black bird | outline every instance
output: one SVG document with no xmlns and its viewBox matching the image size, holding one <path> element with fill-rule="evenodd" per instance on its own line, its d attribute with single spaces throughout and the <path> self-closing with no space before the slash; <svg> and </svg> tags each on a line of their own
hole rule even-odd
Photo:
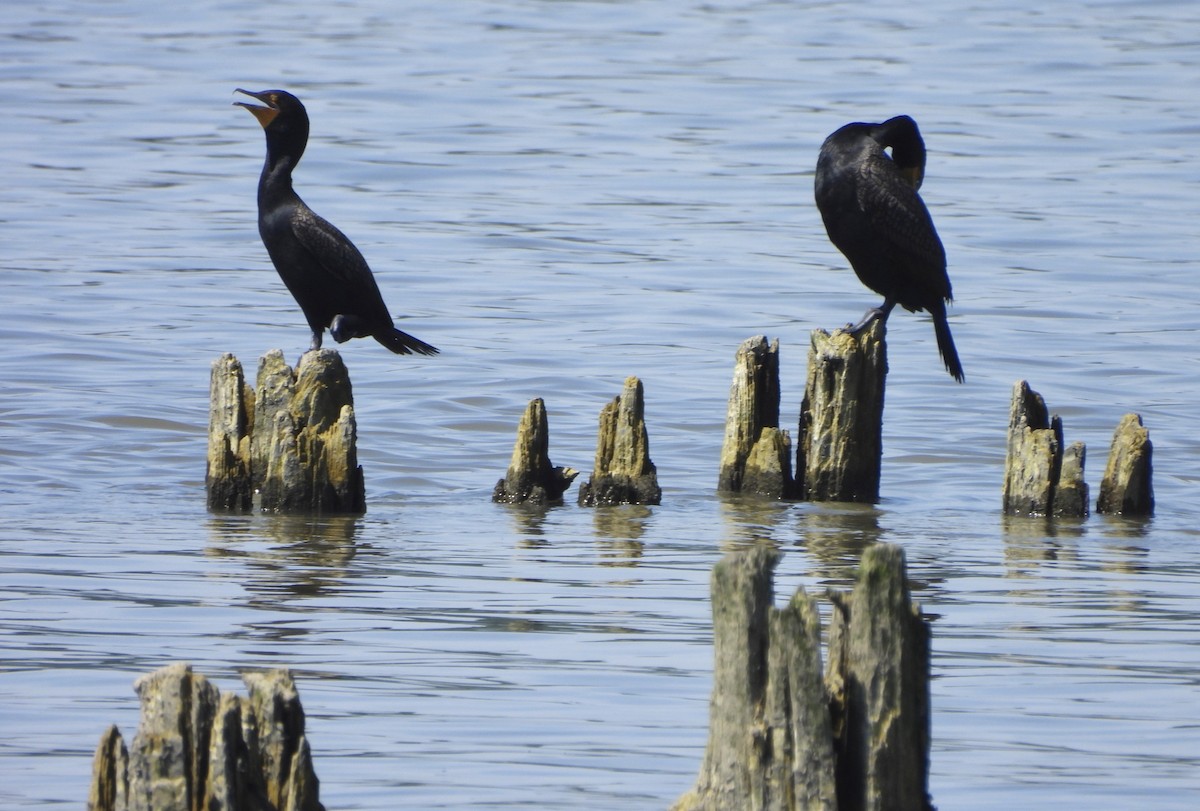
<svg viewBox="0 0 1200 811">
<path fill-rule="evenodd" d="M 853 122 L 838 129 L 825 140 L 819 154 L 815 177 L 815 198 L 831 242 L 846 256 L 862 283 L 885 298 L 881 306 L 872 310 L 851 331 L 861 331 L 877 318 L 886 319 L 897 303 L 909 311 L 928 311 L 933 319 L 938 349 L 948 371 L 959 383 L 965 379 L 947 321 L 946 304 L 952 300 L 951 284 L 947 273 L 945 253 L 929 213 L 918 192 L 924 176 L 926 149 L 915 120 L 907 116 L 897 116 L 879 124 Z"/>
<path fill-rule="evenodd" d="M 275 267 L 302 310 L 312 331 L 312 349 L 320 349 L 326 328 L 339 344 L 352 338 L 371 337 L 395 353 L 433 355 L 440 350 L 396 328 L 369 267 L 359 250 L 341 231 L 311 210 L 292 188 L 292 174 L 306 149 L 310 122 L 302 102 L 284 90 L 253 92 L 237 89 L 266 106 L 235 101 L 253 114 L 265 130 L 267 153 L 258 188 L 258 222 L 260 235 Z"/>
</svg>

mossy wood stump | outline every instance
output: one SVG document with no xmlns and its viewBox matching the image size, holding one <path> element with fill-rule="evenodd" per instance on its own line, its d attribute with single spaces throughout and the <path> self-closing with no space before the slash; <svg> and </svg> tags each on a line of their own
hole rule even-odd
<svg viewBox="0 0 1200 811">
<path fill-rule="evenodd" d="M 813 501 L 840 501 L 872 503 L 878 501 L 882 458 L 882 423 L 887 365 L 884 321 L 876 319 L 870 327 L 855 335 L 843 329 L 832 331 L 814 330 L 811 335 L 806 385 L 800 413 L 797 448 L 796 476 L 800 498 Z"/>
<path fill-rule="evenodd" d="M 184 663 L 175 663 L 137 680 L 135 686 L 141 705 L 140 725 L 128 749 L 115 725 L 104 733 L 94 756 L 93 776 L 87 808 L 91 811 L 196 811 L 200 809 L 226 809 L 230 811 L 323 811 L 305 728 L 305 717 L 292 677 L 287 670 L 245 673 L 242 678 L 248 689 L 248 697 L 222 692 Z"/>
<path fill-rule="evenodd" d="M 754 494 L 776 499 L 791 498 L 795 493 L 791 464 L 791 440 L 787 431 L 779 430 L 780 387 L 778 339 L 769 343 L 764 335 L 745 340 L 737 351 L 728 405 L 717 489 L 722 492 Z"/>
<path fill-rule="evenodd" d="M 622 394 L 604 406 L 600 414 L 597 446 L 593 474 L 579 489 L 578 503 L 582 506 L 603 506 L 621 504 L 657 505 L 661 500 L 661 489 L 658 484 L 655 466 L 649 456 L 649 439 L 644 417 L 644 393 L 641 381 L 632 376 L 625 380 Z"/>
<path fill-rule="evenodd" d="M 1085 445 L 1077 442 L 1066 448 L 1064 443 L 1062 420 L 1057 414 L 1051 418 L 1043 397 L 1022 380 L 1014 385 L 1010 409 L 1003 494 L 1003 510 L 1005 514 L 1024 516 L 1067 516 L 1082 517 L 1088 514 L 1088 487 L 1084 479 Z"/>
<path fill-rule="evenodd" d="M 902 548 L 876 545 L 865 552 L 857 585 L 851 595 L 834 595 L 829 636 L 830 660 L 823 676 L 817 603 L 800 589 L 785 608 L 773 608 L 773 571 L 780 555 L 770 547 L 761 546 L 729 554 L 713 569 L 712 586 L 715 661 L 708 744 L 696 786 L 673 806 L 674 811 L 797 811 L 815 809 L 850 811 L 924 811 L 931 808 L 927 788 L 929 749 L 929 629 L 909 595 Z"/>
<path fill-rule="evenodd" d="M 306 351 L 294 372 L 286 363 L 280 350 L 273 350 L 261 359 L 255 389 L 247 387 L 241 365 L 233 355 L 225 354 L 213 364 L 210 388 L 210 424 L 206 486 L 210 510 L 244 511 L 256 507 L 271 512 L 362 514 L 365 510 L 365 488 L 362 470 L 357 461 L 356 427 L 350 378 L 339 354 L 333 350 Z"/>
<path fill-rule="evenodd" d="M 1115 431 L 1097 502 L 1097 512 L 1104 514 L 1115 514 L 1129 516 L 1151 516 L 1155 507 L 1152 483 L 1152 443 L 1139 415 L 1131 412 L 1123 417 Z"/>
<path fill-rule="evenodd" d="M 497 482 L 492 497 L 493 502 L 517 504 L 548 505 L 561 503 L 563 494 L 577 475 L 578 471 L 553 465 L 548 455 L 549 435 L 547 412 L 542 398 L 536 398 L 529 403 L 519 422 L 516 439 L 510 463 L 505 476 Z"/>
</svg>

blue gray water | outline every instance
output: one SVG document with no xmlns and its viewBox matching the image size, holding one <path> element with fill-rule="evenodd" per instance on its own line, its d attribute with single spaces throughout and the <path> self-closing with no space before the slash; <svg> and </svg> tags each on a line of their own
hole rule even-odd
<svg viewBox="0 0 1200 811">
<path fill-rule="evenodd" d="M 932 793 L 940 808 L 1193 808 L 1200 785 L 1200 550 L 1197 303 L 1200 6 L 1184 2 L 928 3 L 905 7 L 779 2 L 368 2 L 261 4 L 61 1 L 0 7 L 0 162 L 0 516 L 0 807 L 78 809 L 86 796 L 92 749 L 107 723 L 136 728 L 135 676 L 182 658 L 232 690 L 242 667 L 291 665 L 299 681 L 324 800 L 330 808 L 663 808 L 693 783 L 705 742 L 711 663 L 707 573 L 724 549 L 767 540 L 784 550 L 777 591 L 845 584 L 863 546 L 881 540 L 906 546 L 916 596 L 934 620 Z M 734 349 L 758 333 L 782 340 L 785 420 L 796 420 L 809 330 L 847 323 L 875 302 L 827 241 L 811 198 L 812 170 L 822 137 L 843 123 L 901 113 L 920 121 L 931 153 L 923 193 L 946 245 L 956 297 L 951 320 L 968 379 L 959 387 L 942 370 L 927 319 L 899 311 L 891 321 L 882 502 L 875 508 L 741 503 L 713 494 Z M 397 358 L 361 340 L 341 347 L 354 382 L 370 512 L 359 521 L 212 516 L 203 509 L 209 363 L 228 350 L 250 365 L 275 346 L 297 359 L 309 335 L 258 243 L 253 196 L 264 147 L 258 124 L 232 103 L 234 88 L 287 87 L 307 102 L 314 133 L 296 187 L 362 248 L 403 328 L 444 349 L 438 358 Z M 1087 480 L 1097 490 L 1112 431 L 1125 411 L 1141 413 L 1154 441 L 1158 512 L 1152 521 L 1008 522 L 998 514 L 1009 392 L 1026 378 L 1089 449 Z M 590 471 L 599 409 L 632 373 L 645 381 L 651 450 L 665 492 L 662 507 L 532 513 L 489 503 L 526 402 L 546 398 L 554 462 Z"/>
</svg>

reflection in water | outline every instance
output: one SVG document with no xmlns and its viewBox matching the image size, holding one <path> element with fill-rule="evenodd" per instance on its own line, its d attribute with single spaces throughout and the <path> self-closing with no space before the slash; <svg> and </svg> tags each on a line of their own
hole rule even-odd
<svg viewBox="0 0 1200 811">
<path fill-rule="evenodd" d="M 1086 535 L 1086 518 L 1056 518 L 1041 516 L 1016 516 L 1004 515 L 1001 519 L 1005 562 L 1008 577 L 1024 577 L 1029 575 L 1027 567 L 1036 567 L 1040 564 L 1062 561 L 1077 561 L 1079 556 L 1078 548 L 1074 541 Z"/>
<path fill-rule="evenodd" d="M 779 533 L 780 526 L 784 518 L 793 507 L 793 503 L 763 498 L 758 496 L 729 493 L 718 493 L 721 515 L 725 526 L 723 547 L 727 550 L 762 543 L 769 543 L 777 546 L 784 542 Z"/>
<path fill-rule="evenodd" d="M 878 542 L 882 533 L 879 522 L 881 511 L 872 504 L 840 503 L 808 503 L 799 516 L 799 547 L 807 551 L 812 561 L 813 575 L 819 577 L 829 585 L 852 587 L 863 550 Z"/>
<path fill-rule="evenodd" d="M 254 515 L 250 516 L 214 516 L 209 519 L 210 541 L 208 554 L 218 557 L 247 559 L 251 565 L 245 568 L 246 588 L 252 592 L 270 596 L 272 600 L 280 596 L 313 597 L 336 593 L 345 579 L 349 565 L 357 551 L 355 540 L 362 519 L 349 516 L 313 517 L 307 516 Z"/>
<path fill-rule="evenodd" d="M 643 505 L 616 505 L 593 507 L 593 522 L 601 559 L 601 565 L 614 566 L 636 566 L 644 551 L 644 545 L 640 539 L 646 531 L 647 522 L 654 512 L 650 507 Z"/>
<path fill-rule="evenodd" d="M 516 535 L 519 539 L 518 545 L 523 548 L 536 548 L 548 545 L 550 541 L 545 536 L 545 523 L 549 512 L 564 505 L 510 504 L 502 503 L 497 505 L 507 511 L 513 522 Z"/>
</svg>

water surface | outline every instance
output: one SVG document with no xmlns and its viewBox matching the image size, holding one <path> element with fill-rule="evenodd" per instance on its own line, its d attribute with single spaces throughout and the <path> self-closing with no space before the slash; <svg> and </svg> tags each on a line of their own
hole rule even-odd
<svg viewBox="0 0 1200 811">
<path fill-rule="evenodd" d="M 932 796 L 941 808 L 1193 806 L 1197 791 L 1200 541 L 1195 191 L 1200 12 L 1189 3 L 932 4 L 902 9 L 782 2 L 294 2 L 285 6 L 62 2 L 3 6 L 0 250 L 0 513 L 0 806 L 77 809 L 86 796 L 92 749 L 109 722 L 132 735 L 138 719 L 132 679 L 169 661 L 186 660 L 230 690 L 242 668 L 287 665 L 297 673 L 325 803 L 329 808 L 664 808 L 691 785 L 703 755 L 712 654 L 706 579 L 716 558 L 737 545 L 769 541 L 784 550 L 776 590 L 846 584 L 866 544 L 903 543 L 918 600 L 934 619 Z M 891 321 L 882 500 L 875 508 L 724 501 L 713 494 L 734 349 L 760 333 L 782 340 L 785 420 L 796 421 L 809 330 L 847 323 L 875 302 L 826 239 L 810 194 L 820 140 L 842 123 L 901 114 L 920 121 L 931 154 L 923 192 L 946 246 L 956 298 L 951 321 L 968 380 L 959 387 L 941 369 L 928 319 L 898 312 Z M 313 137 L 296 179 L 300 193 L 362 248 L 403 328 L 442 348 L 439 358 L 397 358 L 361 340 L 341 347 L 353 378 L 370 512 L 360 520 L 208 515 L 203 490 L 209 364 L 224 351 L 250 365 L 274 346 L 296 360 L 309 335 L 257 241 L 253 196 L 264 145 L 256 122 L 232 104 L 232 88 L 287 87 L 308 104 Z M 998 512 L 1009 395 L 1015 380 L 1027 378 L 1090 451 L 1086 477 L 1096 493 L 1112 431 L 1125 412 L 1140 412 L 1154 439 L 1157 513 L 1153 520 L 1007 521 Z M 632 373 L 645 382 L 651 450 L 665 492 L 662 507 L 533 512 L 490 504 L 526 402 L 546 398 L 554 462 L 590 471 L 598 412 Z"/>
</svg>

